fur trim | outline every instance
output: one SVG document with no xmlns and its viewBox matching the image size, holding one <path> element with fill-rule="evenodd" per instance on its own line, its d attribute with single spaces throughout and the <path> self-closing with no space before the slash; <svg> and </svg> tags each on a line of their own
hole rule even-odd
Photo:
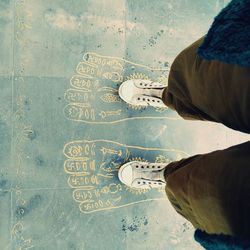
<svg viewBox="0 0 250 250">
<path fill-rule="evenodd" d="M 221 61 L 225 63 L 233 64 L 237 64 L 244 67 L 250 67 L 250 0 L 232 0 L 219 14 L 215 19 L 206 36 L 203 43 L 199 48 L 197 52 L 199 56 L 205 59 L 210 60 L 217 60 Z"/>
<path fill-rule="evenodd" d="M 205 232 L 198 229 L 195 232 L 194 236 L 195 240 L 201 244 L 205 249 L 210 250 L 250 250 L 250 239 L 245 237 L 232 237 L 234 236 L 219 234 L 221 235 L 213 234 L 208 234 Z"/>
</svg>

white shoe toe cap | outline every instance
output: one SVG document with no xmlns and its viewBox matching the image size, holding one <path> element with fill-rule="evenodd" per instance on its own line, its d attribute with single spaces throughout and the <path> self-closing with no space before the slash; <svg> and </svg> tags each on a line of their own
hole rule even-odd
<svg viewBox="0 0 250 250">
<path fill-rule="evenodd" d="M 124 165 L 119 169 L 118 174 L 118 178 L 119 176 L 120 181 L 126 185 L 130 186 L 133 180 L 133 173 L 132 168 L 130 164 L 126 164 Z"/>
<path fill-rule="evenodd" d="M 134 95 L 135 95 L 135 87 L 133 83 L 133 81 L 129 80 L 124 82 L 120 85 L 118 92 L 119 92 L 119 96 L 120 96 L 122 100 L 128 103 L 131 103 L 132 100 Z"/>
</svg>

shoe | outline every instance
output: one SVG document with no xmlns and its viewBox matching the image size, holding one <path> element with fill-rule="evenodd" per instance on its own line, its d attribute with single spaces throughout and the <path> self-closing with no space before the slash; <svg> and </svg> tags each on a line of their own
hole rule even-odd
<svg viewBox="0 0 250 250">
<path fill-rule="evenodd" d="M 162 100 L 162 93 L 165 87 L 167 87 L 162 84 L 157 82 L 149 81 L 151 80 L 136 79 L 132 79 L 126 81 L 121 84 L 118 91 L 120 98 L 129 104 L 139 106 L 145 106 L 162 107 L 166 107 Z"/>
<path fill-rule="evenodd" d="M 134 161 L 133 161 L 123 164 L 118 171 L 118 177 L 121 182 L 126 185 L 132 188 L 143 189 L 157 188 L 165 186 L 166 184 L 164 173 L 165 167 L 168 165 L 165 163 L 153 163 Z"/>
</svg>

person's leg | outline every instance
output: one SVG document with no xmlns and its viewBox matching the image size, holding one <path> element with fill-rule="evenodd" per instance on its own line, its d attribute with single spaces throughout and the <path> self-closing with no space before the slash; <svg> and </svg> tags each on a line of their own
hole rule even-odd
<svg viewBox="0 0 250 250">
<path fill-rule="evenodd" d="M 204 40 L 201 38 L 180 53 L 173 62 L 170 72 L 168 82 L 168 86 L 163 93 L 162 99 L 165 104 L 179 113 L 183 118 L 187 118 L 213 121 L 221 123 L 231 128 L 244 132 L 250 133 L 250 114 L 249 110 L 250 104 L 250 68 L 242 67 L 235 65 L 226 64 L 215 60 L 209 61 L 202 59 L 197 56 L 197 50 Z"/>
<path fill-rule="evenodd" d="M 202 155 L 198 155 L 179 161 L 170 163 L 166 168 L 165 172 L 166 184 L 166 193 L 170 201 L 178 213 L 182 215 L 194 225 L 194 227 L 202 230 L 208 233 L 219 234 L 250 236 L 250 145 L 250 141 L 239 145 L 225 149 Z"/>
</svg>

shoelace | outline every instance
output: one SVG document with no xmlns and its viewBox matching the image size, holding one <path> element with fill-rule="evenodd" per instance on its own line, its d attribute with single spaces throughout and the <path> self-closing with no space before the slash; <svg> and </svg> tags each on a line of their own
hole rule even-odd
<svg viewBox="0 0 250 250">
<path fill-rule="evenodd" d="M 137 170 L 136 169 L 136 173 L 135 178 L 138 178 L 142 180 L 142 183 L 141 184 L 147 185 L 151 187 L 151 183 L 156 185 L 161 186 L 166 183 L 161 179 L 162 177 L 162 172 L 166 170 L 165 169 L 164 167 L 163 169 L 159 166 L 157 166 L 157 163 L 152 166 L 152 168 L 156 167 L 154 168 L 156 169 L 151 169 L 150 171 L 146 170 L 150 167 L 151 168 L 148 164 L 144 164 L 140 166 L 140 164 L 139 164 L 135 166 Z M 161 169 L 157 169 L 157 168 L 161 168 Z M 143 182 L 143 179 L 144 180 L 146 181 Z M 139 182 L 136 184 L 140 184 Z M 158 183 L 160 182 L 161 184 Z"/>
<path fill-rule="evenodd" d="M 140 97 L 138 97 L 137 100 L 141 102 L 145 102 L 145 100 L 148 106 L 152 106 L 153 101 L 155 103 L 160 103 L 160 100 L 155 101 L 154 99 L 152 100 L 146 98 Z M 161 99 L 159 97 L 155 96 L 153 96 L 154 98 Z M 149 97 L 153 98 L 152 97 L 152 96 L 147 95 L 143 95 Z"/>
<path fill-rule="evenodd" d="M 154 184 L 158 184 L 161 185 L 165 184 L 162 180 L 158 179 L 154 180 L 143 178 L 142 177 L 139 179 L 143 180 L 139 182 L 136 183 L 140 184 L 140 182 L 142 182 L 142 184 L 147 185 L 145 184 L 150 185 L 152 184 L 150 183 Z M 143 181 L 144 179 L 146 181 Z M 159 184 L 160 181 L 161 184 Z"/>
</svg>

